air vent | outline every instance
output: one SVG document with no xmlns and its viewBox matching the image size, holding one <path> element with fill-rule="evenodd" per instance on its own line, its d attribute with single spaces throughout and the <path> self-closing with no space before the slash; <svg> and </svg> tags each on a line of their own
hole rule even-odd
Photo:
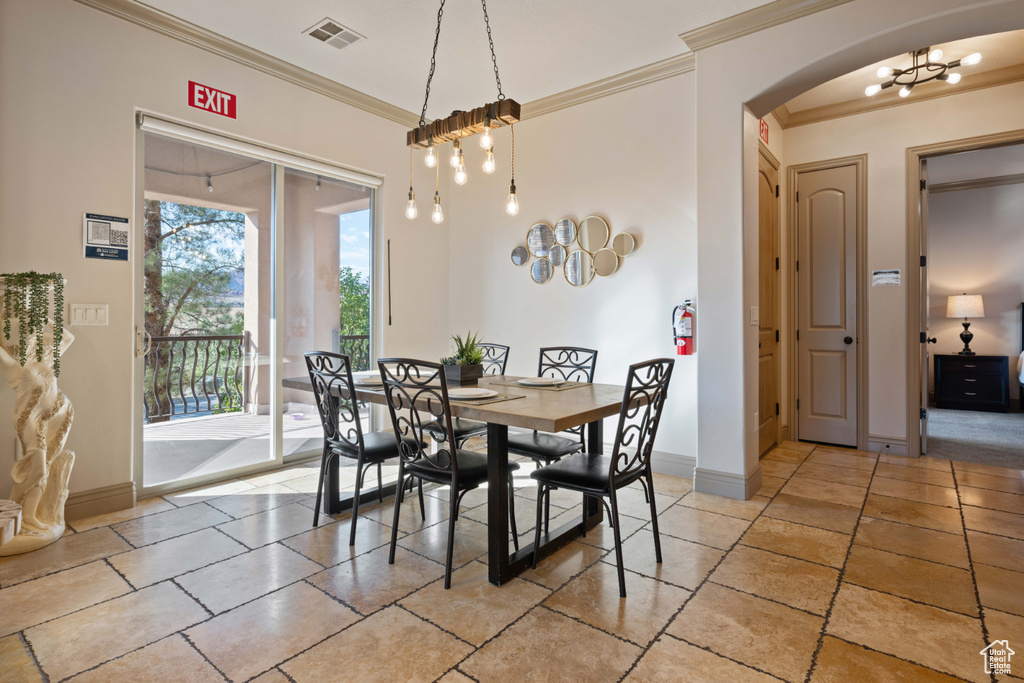
<svg viewBox="0 0 1024 683">
<path fill-rule="evenodd" d="M 325 18 L 312 27 L 303 32 L 322 43 L 330 45 L 338 49 L 343 49 L 349 46 L 365 37 L 329 18 Z"/>
</svg>

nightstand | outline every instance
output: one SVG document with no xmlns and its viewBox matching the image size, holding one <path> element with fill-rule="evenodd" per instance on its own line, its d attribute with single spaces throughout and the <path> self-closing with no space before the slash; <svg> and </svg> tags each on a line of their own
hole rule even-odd
<svg viewBox="0 0 1024 683">
<path fill-rule="evenodd" d="M 1007 412 L 1009 407 L 1009 371 L 1008 356 L 960 355 L 943 355 L 935 354 L 934 358 L 935 368 L 935 396 L 937 407 L 953 409 Z"/>
</svg>

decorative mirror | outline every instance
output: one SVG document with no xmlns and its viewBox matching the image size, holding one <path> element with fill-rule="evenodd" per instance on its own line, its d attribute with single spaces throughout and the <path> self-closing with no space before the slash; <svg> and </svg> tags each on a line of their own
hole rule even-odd
<svg viewBox="0 0 1024 683">
<path fill-rule="evenodd" d="M 554 230 L 556 243 L 568 248 L 576 239 L 577 231 L 576 224 L 571 219 L 563 218 L 556 223 Z"/>
<path fill-rule="evenodd" d="M 527 246 L 531 254 L 539 258 L 547 257 L 549 252 L 555 243 L 555 237 L 554 232 L 550 225 L 543 223 L 537 223 L 530 228 L 527 237 Z"/>
<path fill-rule="evenodd" d="M 530 259 L 530 253 L 526 246 L 522 245 L 518 245 L 511 251 L 511 259 L 515 266 L 524 266 Z"/>
<path fill-rule="evenodd" d="M 579 250 L 575 250 L 569 254 L 563 267 L 563 271 L 566 279 L 572 286 L 581 287 L 587 285 L 594 277 L 593 257 L 585 251 Z"/>
<path fill-rule="evenodd" d="M 600 276 L 606 277 L 615 273 L 619 265 L 619 258 L 611 248 L 602 248 L 595 253 L 593 257 L 593 265 L 595 273 Z"/>
<path fill-rule="evenodd" d="M 610 235 L 610 229 L 606 222 L 601 218 L 597 216 L 588 216 L 579 224 L 577 239 L 582 249 L 593 254 L 607 245 Z"/>
<path fill-rule="evenodd" d="M 550 261 L 546 258 L 538 258 L 533 264 L 531 268 L 531 276 L 534 281 L 539 284 L 547 283 L 550 280 L 553 273 L 553 267 Z"/>
<path fill-rule="evenodd" d="M 616 235 L 615 236 L 612 241 L 612 249 L 619 257 L 624 257 L 631 253 L 635 247 L 635 242 L 634 237 L 629 233 L 623 232 Z"/>
<path fill-rule="evenodd" d="M 568 252 L 566 248 L 560 244 L 556 244 L 549 252 L 548 258 L 553 266 L 562 266 L 564 263 Z M 556 240 L 557 238 L 557 228 L 556 230 Z"/>
</svg>

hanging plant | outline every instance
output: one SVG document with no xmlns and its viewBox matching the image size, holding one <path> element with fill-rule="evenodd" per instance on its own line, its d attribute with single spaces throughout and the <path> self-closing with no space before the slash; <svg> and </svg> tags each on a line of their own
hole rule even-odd
<svg viewBox="0 0 1024 683">
<path fill-rule="evenodd" d="M 49 317 L 53 318 L 53 368 L 55 376 L 60 374 L 60 352 L 63 335 L 63 316 L 64 304 L 63 291 L 64 279 L 60 273 L 50 273 L 44 274 L 30 271 L 22 273 L 0 274 L 4 288 L 3 307 L 3 334 L 5 340 L 11 340 L 12 320 L 16 320 L 18 325 L 18 342 L 17 355 L 22 366 L 26 365 L 29 340 L 34 337 L 36 341 L 34 357 L 37 362 L 42 362 L 45 326 Z M 49 291 L 52 287 L 53 306 L 51 315 Z"/>
</svg>

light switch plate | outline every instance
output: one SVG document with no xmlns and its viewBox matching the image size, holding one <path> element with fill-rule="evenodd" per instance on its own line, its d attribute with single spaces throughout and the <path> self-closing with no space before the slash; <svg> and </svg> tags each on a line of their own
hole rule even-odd
<svg viewBox="0 0 1024 683">
<path fill-rule="evenodd" d="M 97 325 L 108 325 L 108 312 L 109 306 L 106 304 L 76 304 L 72 303 L 70 306 L 70 324 L 74 326 Z"/>
<path fill-rule="evenodd" d="M 759 306 L 750 306 L 750 325 L 759 325 Z"/>
</svg>

